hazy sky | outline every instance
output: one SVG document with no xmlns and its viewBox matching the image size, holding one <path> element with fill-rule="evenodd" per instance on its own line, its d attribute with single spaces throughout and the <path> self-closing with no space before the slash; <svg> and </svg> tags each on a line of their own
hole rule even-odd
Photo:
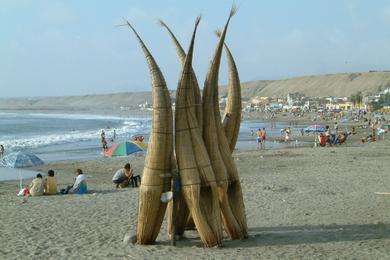
<svg viewBox="0 0 390 260">
<path fill-rule="evenodd" d="M 183 46 L 187 49 L 196 16 L 202 13 L 203 17 L 198 32 L 195 48 L 194 66 L 201 86 L 217 41 L 213 30 L 223 27 L 233 1 L 211 0 L 186 1 L 180 0 L 146 1 L 114 0 L 0 0 L 0 97 L 23 96 L 79 95 L 131 91 L 150 90 L 150 80 L 146 63 L 138 43 L 127 27 L 114 27 L 123 22 L 123 18 L 129 19 L 143 38 L 162 70 L 170 89 L 176 89 L 180 69 L 176 54 L 168 35 L 157 23 L 158 18 L 163 19 L 177 35 Z M 278 79 L 295 76 L 344 72 L 359 72 L 371 70 L 390 70 L 390 2 L 383 0 L 294 0 L 234 0 L 239 9 L 231 21 L 226 40 L 236 60 L 242 81 L 261 79 Z M 226 61 L 223 57 L 219 82 L 226 83 Z"/>
</svg>

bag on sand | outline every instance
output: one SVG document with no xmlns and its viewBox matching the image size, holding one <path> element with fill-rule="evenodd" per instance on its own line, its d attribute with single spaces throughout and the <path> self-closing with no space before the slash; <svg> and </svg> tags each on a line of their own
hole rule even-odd
<svg viewBox="0 0 390 260">
<path fill-rule="evenodd" d="M 22 188 L 17 195 L 18 196 L 29 196 L 30 194 L 29 189 L 27 188 Z"/>
</svg>

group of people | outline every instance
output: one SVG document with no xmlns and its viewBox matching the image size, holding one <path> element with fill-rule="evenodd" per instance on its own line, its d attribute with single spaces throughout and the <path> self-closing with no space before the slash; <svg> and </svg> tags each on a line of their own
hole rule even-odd
<svg viewBox="0 0 390 260">
<path fill-rule="evenodd" d="M 88 192 L 87 185 L 87 179 L 85 175 L 81 169 L 77 169 L 74 174 L 76 174 L 74 183 L 59 191 L 58 192 L 57 183 L 54 170 L 50 169 L 47 177 L 43 178 L 42 174 L 38 173 L 34 179 L 32 180 L 31 184 L 23 188 L 18 195 L 27 196 L 40 196 L 45 195 L 68 194 L 84 194 Z M 113 182 L 116 186 L 116 188 L 123 188 L 131 186 L 137 188 L 141 181 L 140 175 L 135 175 L 130 163 L 126 163 L 124 167 L 118 170 L 114 175 L 112 179 Z"/>
<path fill-rule="evenodd" d="M 55 176 L 55 172 L 51 169 L 49 169 L 47 177 L 43 178 L 42 174 L 38 173 L 32 181 L 30 185 L 26 186 L 19 194 L 25 196 L 39 196 L 46 195 L 67 194 L 82 194 L 87 193 L 87 184 L 85 175 L 81 169 L 77 169 L 75 172 L 76 175 L 74 183 L 72 185 L 68 185 L 66 189 L 63 189 L 58 192 L 57 185 L 57 181 Z"/>
<path fill-rule="evenodd" d="M 136 136 L 132 138 L 133 141 L 142 142 L 144 141 L 144 137 L 142 135 L 140 136 Z"/>
<path fill-rule="evenodd" d="M 103 153 L 107 151 L 108 149 L 108 144 L 105 131 L 103 130 L 105 129 L 102 129 L 100 135 L 100 142 L 102 146 L 103 152 Z M 112 144 L 113 143 L 117 136 L 116 131 L 114 128 L 113 133 L 113 134 L 111 138 L 109 138 L 109 140 Z"/>
<path fill-rule="evenodd" d="M 318 137 L 320 147 L 321 146 L 326 146 L 326 144 L 329 144 L 329 146 L 334 146 L 332 145 L 340 144 L 345 142 L 347 138 L 350 133 L 345 132 L 343 133 L 338 133 L 338 126 L 337 121 L 334 126 L 334 132 L 332 133 L 331 129 L 328 124 L 325 128 L 325 133 L 320 133 Z"/>
</svg>

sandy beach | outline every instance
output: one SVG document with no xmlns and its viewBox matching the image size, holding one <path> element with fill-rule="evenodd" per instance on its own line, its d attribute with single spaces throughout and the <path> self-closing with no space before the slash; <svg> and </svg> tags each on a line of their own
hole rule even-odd
<svg viewBox="0 0 390 260">
<path fill-rule="evenodd" d="M 390 259 L 390 194 L 388 171 L 390 165 L 389 140 L 361 145 L 348 144 L 338 147 L 236 151 L 234 155 L 242 183 L 250 236 L 247 240 L 229 241 L 226 237 L 223 248 L 204 249 L 196 231 L 185 232 L 186 238 L 178 242 L 176 247 L 170 246 L 165 222 L 155 245 L 143 246 L 122 243 L 125 235 L 133 233 L 136 225 L 138 194 L 138 188 L 116 189 L 111 182 L 113 172 L 127 162 L 132 162 L 136 173 L 142 173 L 144 156 L 124 158 L 103 158 L 98 160 L 57 162 L 34 168 L 39 171 L 55 170 L 60 189 L 72 183 L 74 170 L 81 167 L 88 176 L 89 195 L 59 195 L 27 198 L 25 203 L 17 194 L 19 182 L 0 182 L 0 245 L 0 259 L 15 259 L 23 257 L 27 259 L 239 259 Z"/>
</svg>

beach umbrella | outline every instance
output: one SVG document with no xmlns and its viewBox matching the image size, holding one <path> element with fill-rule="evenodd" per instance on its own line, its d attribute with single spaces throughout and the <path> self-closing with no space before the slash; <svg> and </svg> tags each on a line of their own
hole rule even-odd
<svg viewBox="0 0 390 260">
<path fill-rule="evenodd" d="M 110 157 L 121 156 L 126 156 L 139 151 L 143 151 L 144 150 L 143 146 L 140 145 L 139 142 L 131 141 L 127 141 L 127 142 L 116 144 L 114 144 L 111 148 L 106 151 L 105 155 Z"/>
<path fill-rule="evenodd" d="M 44 162 L 38 157 L 32 153 L 18 151 L 20 152 L 17 152 L 11 153 L 5 156 L 0 162 L 0 166 L 12 168 L 22 168 L 27 167 L 36 166 L 44 164 Z"/>
<path fill-rule="evenodd" d="M 303 130 L 307 133 L 312 132 L 316 133 L 319 132 L 325 132 L 326 130 L 326 128 L 320 125 L 311 125 L 307 127 Z"/>
<path fill-rule="evenodd" d="M 148 144 L 143 142 L 139 141 L 138 141 L 131 140 L 127 142 L 133 143 L 139 146 L 143 150 L 147 149 Z"/>
</svg>

